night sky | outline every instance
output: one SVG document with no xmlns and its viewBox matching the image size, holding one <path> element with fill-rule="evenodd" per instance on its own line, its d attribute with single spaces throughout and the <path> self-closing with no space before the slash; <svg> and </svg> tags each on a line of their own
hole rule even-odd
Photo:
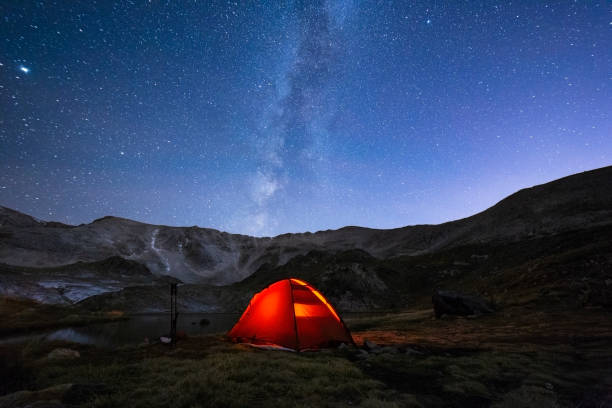
<svg viewBox="0 0 612 408">
<path fill-rule="evenodd" d="M 236 233 L 267 235 L 337 228 L 347 225 L 388 228 L 421 223 L 437 223 L 468 216 L 487 208 L 516 190 L 574 173 L 612 164 L 612 3 L 605 1 L 327 1 L 212 2 L 198 1 L 6 1 L 0 3 L 0 204 L 44 219 L 79 224 L 110 214 L 155 224 L 209 227 Z"/>
</svg>

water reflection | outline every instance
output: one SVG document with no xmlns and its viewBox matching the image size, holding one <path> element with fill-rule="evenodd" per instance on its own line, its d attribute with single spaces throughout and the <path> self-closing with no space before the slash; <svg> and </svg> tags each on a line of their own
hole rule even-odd
<svg viewBox="0 0 612 408">
<path fill-rule="evenodd" d="M 160 336 L 168 334 L 170 330 L 170 319 L 169 314 L 152 314 L 150 315 L 136 315 L 127 320 L 97 324 L 87 326 L 62 328 L 51 332 L 17 336 L 0 340 L 0 342 L 25 341 L 33 339 L 60 340 L 93 345 L 100 347 L 109 348 L 127 345 L 136 345 L 143 342 L 147 339 L 152 342 L 158 340 Z M 216 314 L 194 313 L 192 314 L 182 314 L 178 315 L 177 329 L 190 335 L 199 334 L 223 333 L 228 331 L 239 318 L 240 314 Z M 204 319 L 210 323 L 203 325 L 199 323 Z"/>
</svg>

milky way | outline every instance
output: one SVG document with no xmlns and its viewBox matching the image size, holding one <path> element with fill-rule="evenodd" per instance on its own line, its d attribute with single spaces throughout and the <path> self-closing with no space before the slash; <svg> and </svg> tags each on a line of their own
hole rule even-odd
<svg viewBox="0 0 612 408">
<path fill-rule="evenodd" d="M 239 233 L 266 235 L 358 225 L 381 228 L 445 221 L 477 213 L 518 189 L 573 173 L 612 164 L 612 108 L 612 9 L 604 2 L 411 2 L 335 1 L 269 2 L 245 5 L 239 2 L 161 2 L 152 0 L 130 2 L 58 1 L 14 2 L 0 7 L 0 204 L 46 219 L 78 224 L 109 214 L 157 224 L 198 225 Z"/>
</svg>

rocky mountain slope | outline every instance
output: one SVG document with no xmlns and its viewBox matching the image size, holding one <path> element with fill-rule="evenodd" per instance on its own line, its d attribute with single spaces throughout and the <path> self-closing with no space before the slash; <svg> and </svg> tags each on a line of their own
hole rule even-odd
<svg viewBox="0 0 612 408">
<path fill-rule="evenodd" d="M 380 259 L 359 250 L 334 252 L 314 251 L 298 256 L 281 266 L 265 265 L 245 280 L 228 286 L 197 285 L 191 284 L 179 285 L 179 311 L 240 312 L 245 308 L 253 294 L 279 279 L 295 277 L 311 282 L 341 311 L 363 312 L 411 307 L 429 307 L 434 289 L 445 289 L 467 293 L 475 293 L 501 307 L 529 304 L 534 310 L 551 308 L 572 309 L 587 307 L 612 308 L 612 228 L 605 226 L 569 231 L 553 235 L 507 243 L 470 244 L 428 254 Z M 131 286 L 116 292 L 99 294 L 86 299 L 78 304 L 90 310 L 121 310 L 135 312 L 153 312 L 167 310 L 169 297 L 167 285 Z"/>
<path fill-rule="evenodd" d="M 300 275 L 318 285 L 342 307 L 351 310 L 398 306 L 409 301 L 410 294 L 414 297 L 423 283 L 443 285 L 446 278 L 456 280 L 470 274 L 483 275 L 482 265 L 504 271 L 516 261 L 504 255 L 500 258 L 490 252 L 505 253 L 507 248 L 522 247 L 513 256 L 526 262 L 542 256 L 531 249 L 547 248 L 543 254 L 556 252 L 547 244 L 562 236 L 566 243 L 588 231 L 595 231 L 607 241 L 606 232 L 612 227 L 612 166 L 578 174 L 517 192 L 487 210 L 468 218 L 439 225 L 422 225 L 386 230 L 351 227 L 314 233 L 286 234 L 271 238 L 256 238 L 197 227 L 172 227 L 151 225 L 114 217 L 106 217 L 87 224 L 75 226 L 43 221 L 0 206 L 0 263 L 0 293 L 24 296 L 51 302 L 74 302 L 91 295 L 114 291 L 91 300 L 90 304 L 126 306 L 124 296 L 133 299 L 144 290 L 148 294 L 159 290 L 160 308 L 165 307 L 165 289 L 155 284 L 161 279 L 175 278 L 187 284 L 182 288 L 184 306 L 190 309 L 213 310 L 238 308 L 253 291 L 277 277 Z M 99 263 L 114 257 L 122 258 L 125 263 L 120 276 L 109 273 Z M 143 309 L 155 310 L 157 302 L 151 300 Z M 591 244 L 586 233 L 586 242 L 576 244 L 576 249 Z M 449 260 L 447 255 L 457 252 L 463 255 Z M 532 258 L 524 258 L 523 253 L 532 253 Z M 439 275 L 445 278 L 438 282 L 433 277 Z M 231 285 L 220 289 L 210 285 Z"/>
<path fill-rule="evenodd" d="M 73 264 L 43 268 L 28 267 L 0 264 L 0 293 L 10 297 L 31 299 L 42 303 L 63 304 L 72 304 L 97 294 L 118 291 L 124 288 L 134 286 L 150 286 L 165 285 L 169 282 L 180 282 L 174 278 L 167 276 L 154 276 L 145 265 L 119 257 L 115 256 L 101 261 L 89 262 L 77 262 Z"/>
</svg>

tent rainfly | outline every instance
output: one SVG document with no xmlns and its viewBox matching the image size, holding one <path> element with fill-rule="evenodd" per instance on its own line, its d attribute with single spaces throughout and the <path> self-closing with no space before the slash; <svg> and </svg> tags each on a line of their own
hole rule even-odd
<svg viewBox="0 0 612 408">
<path fill-rule="evenodd" d="M 298 351 L 309 349 L 317 349 L 336 346 L 342 343 L 355 344 L 349 331 L 342 320 L 327 300 L 314 287 L 303 281 L 293 278 L 282 280 L 272 284 L 260 292 L 254 295 L 245 311 L 239 320 L 229 332 L 228 336 L 232 341 L 273 348 L 283 348 Z"/>
</svg>

